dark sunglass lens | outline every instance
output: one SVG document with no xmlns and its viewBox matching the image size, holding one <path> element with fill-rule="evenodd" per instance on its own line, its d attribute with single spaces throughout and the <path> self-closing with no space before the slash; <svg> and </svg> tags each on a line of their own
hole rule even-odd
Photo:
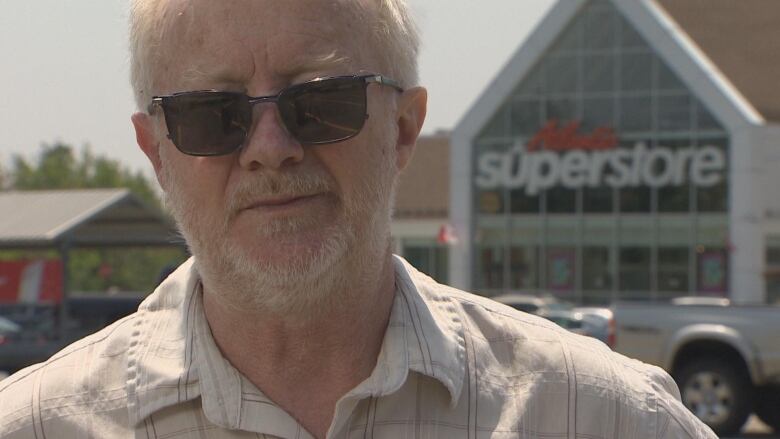
<svg viewBox="0 0 780 439">
<path fill-rule="evenodd" d="M 311 82 L 292 87 L 281 96 L 278 103 L 281 117 L 289 132 L 300 142 L 306 144 L 326 143 L 335 142 L 355 136 L 362 128 L 366 118 L 366 85 L 361 78 L 337 78 Z"/>
<path fill-rule="evenodd" d="M 163 102 L 166 121 L 171 139 L 180 151 L 186 154 L 197 155 L 219 155 L 231 153 L 243 144 L 251 124 L 252 112 L 247 98 L 241 94 L 217 92 L 197 92 L 172 96 Z"/>
</svg>

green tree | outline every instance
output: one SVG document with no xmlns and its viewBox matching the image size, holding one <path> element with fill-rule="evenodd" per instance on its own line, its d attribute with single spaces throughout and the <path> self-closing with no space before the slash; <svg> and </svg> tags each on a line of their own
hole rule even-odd
<svg viewBox="0 0 780 439">
<path fill-rule="evenodd" d="M 0 178 L 6 178 L 9 189 L 22 190 L 109 188 L 126 187 L 150 206 L 160 209 L 161 203 L 154 189 L 154 185 L 141 171 L 133 171 L 113 159 L 93 154 L 87 145 L 78 153 L 68 144 L 56 143 L 51 145 L 44 145 L 36 159 L 29 160 L 20 155 L 13 156 L 10 170 L 0 173 Z M 98 249 L 86 248 L 71 251 L 69 269 L 72 290 L 97 292 L 116 288 L 123 291 L 148 292 L 156 285 L 160 271 L 169 264 L 181 262 L 185 255 L 180 248 L 124 248 L 120 249 L 102 248 Z M 5 252 L 0 259 L 19 258 L 19 252 Z"/>
<path fill-rule="evenodd" d="M 71 146 L 61 143 L 50 145 L 43 145 L 37 159 L 32 163 L 20 155 L 15 155 L 12 160 L 12 166 L 10 172 L 10 187 L 17 190 L 56 189 L 111 188 L 126 187 L 142 199 L 153 206 L 160 207 L 160 201 L 155 192 L 154 186 L 141 171 L 132 171 L 116 160 L 94 155 L 88 146 L 83 147 L 78 157 Z"/>
</svg>

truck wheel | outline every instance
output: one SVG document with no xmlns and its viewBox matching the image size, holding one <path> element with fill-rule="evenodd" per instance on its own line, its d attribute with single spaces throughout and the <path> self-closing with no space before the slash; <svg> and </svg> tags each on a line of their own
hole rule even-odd
<svg viewBox="0 0 780 439">
<path fill-rule="evenodd" d="M 689 410 L 721 436 L 735 435 L 739 433 L 751 412 L 752 407 L 753 386 L 745 371 L 740 368 L 721 359 L 713 358 L 700 358 L 682 366 L 677 375 L 677 380 L 680 390 L 683 403 Z"/>
<path fill-rule="evenodd" d="M 756 415 L 765 423 L 771 427 L 775 432 L 780 433 L 780 385 L 772 385 L 759 388 L 755 406 Z"/>
</svg>

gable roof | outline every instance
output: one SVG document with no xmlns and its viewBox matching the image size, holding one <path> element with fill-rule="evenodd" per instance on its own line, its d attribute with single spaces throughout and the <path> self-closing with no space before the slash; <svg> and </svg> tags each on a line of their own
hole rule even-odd
<svg viewBox="0 0 780 439">
<path fill-rule="evenodd" d="M 175 229 L 171 221 L 156 209 L 148 206 L 126 189 L 88 189 L 84 190 L 57 190 L 0 192 L 0 244 L 0 248 L 51 247 L 67 242 L 74 245 L 175 245 L 177 241 Z"/>
<path fill-rule="evenodd" d="M 700 0 L 647 0 L 626 2 L 617 0 L 607 0 L 630 22 L 653 49 L 669 66 L 724 126 L 728 131 L 735 131 L 747 125 L 764 125 L 765 120 L 752 103 L 703 51 L 659 1 L 690 3 Z M 540 22 L 479 97 L 475 103 L 457 124 L 453 132 L 453 158 L 461 153 L 458 149 L 471 142 L 505 101 L 517 85 L 531 70 L 582 9 L 592 0 L 559 0 Z M 465 161 L 453 159 L 453 166 L 461 163 L 463 169 L 453 167 L 451 172 L 456 175 L 467 172 Z M 678 18 L 685 22 L 692 21 L 695 17 L 683 20 L 684 14 L 678 12 Z M 731 0 L 714 0 L 719 5 L 724 5 Z M 774 0 L 745 0 L 749 3 Z M 708 5 L 710 0 L 701 0 Z"/>
<path fill-rule="evenodd" d="M 700 49 L 767 121 L 780 122 L 780 40 L 780 1 L 773 0 L 655 0 Z"/>
</svg>

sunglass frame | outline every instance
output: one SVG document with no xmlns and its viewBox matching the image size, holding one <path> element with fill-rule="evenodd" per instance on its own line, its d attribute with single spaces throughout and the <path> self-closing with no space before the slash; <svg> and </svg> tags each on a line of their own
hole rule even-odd
<svg viewBox="0 0 780 439">
<path fill-rule="evenodd" d="M 361 81 L 365 88 L 372 83 L 391 87 L 400 92 L 405 91 L 399 82 L 385 76 L 377 74 L 366 74 L 362 75 L 349 75 L 320 77 L 301 83 L 293 84 L 282 89 L 276 95 L 259 96 L 255 97 L 240 93 L 210 89 L 179 92 L 171 94 L 153 96 L 147 110 L 147 114 L 154 115 L 157 107 L 161 108 L 164 116 L 167 101 L 186 96 L 212 94 L 222 96 L 233 96 L 247 98 L 250 108 L 262 103 L 272 103 L 278 106 L 278 102 L 286 95 L 301 89 L 323 84 L 324 82 L 350 80 Z M 167 136 L 181 153 L 193 156 L 219 156 L 231 154 L 242 147 L 246 140 L 246 132 L 242 142 L 231 148 L 214 152 L 199 153 L 188 150 L 177 143 L 170 133 L 171 128 L 168 124 L 168 119 L 166 116 L 166 126 L 169 132 Z M 337 143 L 356 136 L 363 129 L 362 123 L 351 135 L 332 140 L 301 142 L 303 145 L 313 145 Z M 300 141 L 295 134 L 291 132 L 283 117 L 281 124 L 290 136 Z M 363 123 L 368 117 L 366 113 Z"/>
</svg>

